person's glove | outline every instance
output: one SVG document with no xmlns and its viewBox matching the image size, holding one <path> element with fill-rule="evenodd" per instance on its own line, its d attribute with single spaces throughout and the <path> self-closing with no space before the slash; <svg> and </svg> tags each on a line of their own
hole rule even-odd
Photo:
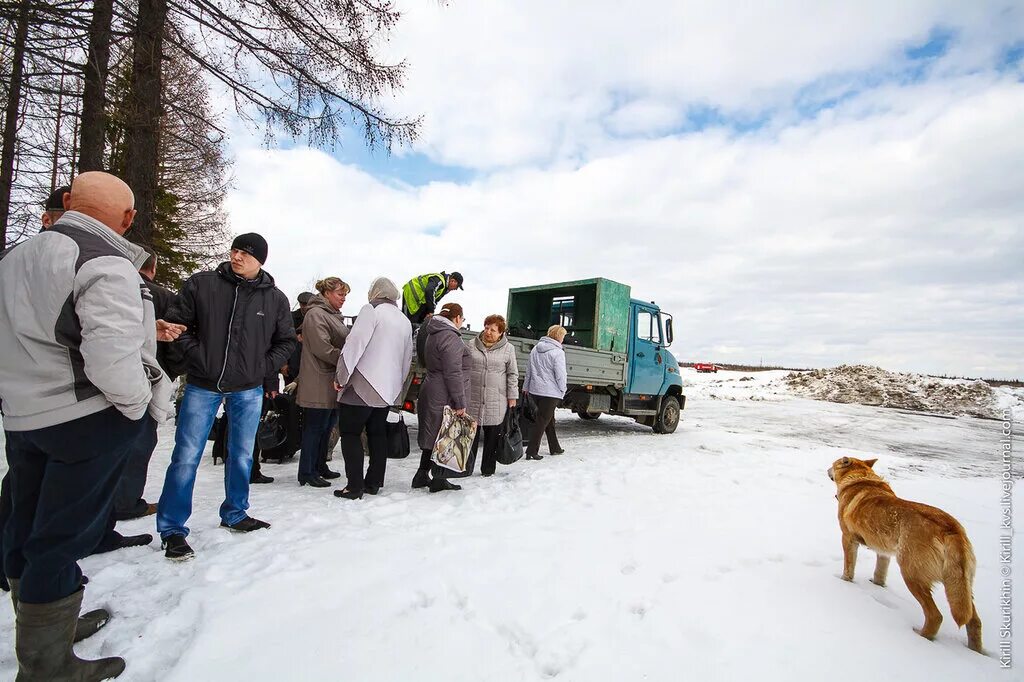
<svg viewBox="0 0 1024 682">
<path fill-rule="evenodd" d="M 291 395 L 297 390 L 297 382 L 293 381 L 284 387 L 284 393 Z"/>
</svg>

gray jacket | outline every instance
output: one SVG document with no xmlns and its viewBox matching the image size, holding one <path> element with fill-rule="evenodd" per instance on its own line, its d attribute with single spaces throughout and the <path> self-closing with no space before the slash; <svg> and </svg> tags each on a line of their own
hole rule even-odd
<svg viewBox="0 0 1024 682">
<path fill-rule="evenodd" d="M 518 370 L 515 349 L 505 336 L 488 349 L 478 335 L 475 339 L 467 343 L 472 358 L 470 396 L 466 411 L 482 426 L 492 426 L 499 425 L 503 422 L 508 406 L 508 399 L 518 399 Z"/>
<path fill-rule="evenodd" d="M 169 415 L 172 387 L 156 361 L 156 329 L 152 295 L 137 271 L 147 254 L 96 220 L 75 211 L 67 211 L 53 227 L 8 251 L 0 264 L 0 397 L 3 403 L 5 429 L 13 431 L 33 430 L 68 422 L 114 406 L 129 419 L 138 420 L 148 412 L 160 423 Z"/>
<path fill-rule="evenodd" d="M 459 331 L 448 319 L 435 315 L 421 327 L 420 333 L 427 332 L 425 358 L 428 369 L 417 400 L 418 442 L 421 449 L 430 450 L 435 444 L 442 421 L 444 405 L 456 410 L 467 408 L 467 400 L 470 389 L 470 351 L 462 341 Z"/>
</svg>

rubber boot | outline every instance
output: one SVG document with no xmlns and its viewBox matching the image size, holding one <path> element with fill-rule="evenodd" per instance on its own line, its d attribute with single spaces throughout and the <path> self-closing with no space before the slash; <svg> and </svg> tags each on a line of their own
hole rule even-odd
<svg viewBox="0 0 1024 682">
<path fill-rule="evenodd" d="M 75 644 L 90 637 L 104 627 L 110 619 L 110 615 L 108 611 L 102 608 L 93 610 L 79 616 L 74 639 Z M 15 612 L 17 613 L 19 601 L 18 595 L 19 583 L 19 579 L 10 579 L 11 597 Z"/>
<path fill-rule="evenodd" d="M 78 659 L 73 650 L 73 641 L 84 591 L 79 590 L 69 596 L 54 602 L 39 604 L 19 603 L 16 613 L 16 654 L 20 669 L 15 682 L 95 682 L 118 677 L 125 669 L 125 661 L 118 657 L 89 660 Z"/>
</svg>

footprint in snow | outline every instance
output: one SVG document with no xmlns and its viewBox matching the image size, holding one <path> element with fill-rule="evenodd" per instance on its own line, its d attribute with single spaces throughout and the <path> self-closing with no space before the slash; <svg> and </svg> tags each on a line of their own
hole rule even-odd
<svg viewBox="0 0 1024 682">
<path fill-rule="evenodd" d="M 634 573 L 637 567 L 633 564 L 627 564 L 621 567 L 620 571 L 622 575 L 630 575 Z"/>
</svg>

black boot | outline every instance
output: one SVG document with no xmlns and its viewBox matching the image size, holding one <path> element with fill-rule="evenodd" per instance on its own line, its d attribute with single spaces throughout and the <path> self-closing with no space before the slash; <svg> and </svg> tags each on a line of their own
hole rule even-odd
<svg viewBox="0 0 1024 682">
<path fill-rule="evenodd" d="M 431 481 L 429 474 L 429 470 L 423 469 L 419 469 L 416 473 L 412 481 L 411 487 L 414 489 L 426 487 L 430 485 Z"/>
<path fill-rule="evenodd" d="M 298 480 L 300 486 L 309 485 L 316 487 L 329 487 L 332 485 L 322 477 L 315 475 L 310 476 L 300 476 Z"/>
<path fill-rule="evenodd" d="M 462 489 L 461 485 L 453 484 L 447 479 L 438 479 L 436 478 L 431 480 L 429 487 L 430 492 L 434 493 L 442 491 L 453 491 Z"/>
<path fill-rule="evenodd" d="M 318 474 L 322 479 L 327 479 L 327 480 L 339 478 L 341 475 L 340 473 L 332 470 L 324 463 L 319 467 Z"/>
<path fill-rule="evenodd" d="M 153 540 L 153 536 L 149 534 L 143 534 L 131 536 L 124 536 L 115 531 L 111 531 L 104 536 L 100 544 L 92 553 L 94 555 L 115 551 L 120 549 L 143 546 L 150 544 Z"/>
<path fill-rule="evenodd" d="M 57 601 L 43 604 L 31 604 L 20 601 L 16 614 L 16 653 L 19 665 L 17 680 L 21 682 L 40 682 L 56 680 L 73 680 L 77 682 L 93 682 L 118 677 L 125 669 L 125 661 L 118 657 L 89 660 L 80 659 L 74 654 L 73 645 L 83 594 L 81 589 L 71 595 Z"/>
<path fill-rule="evenodd" d="M 525 459 L 530 460 L 540 460 L 544 457 L 538 454 L 532 454 L 527 453 L 525 457 Z"/>
<path fill-rule="evenodd" d="M 110 618 L 109 612 L 104 609 L 96 609 L 79 616 L 76 626 L 74 641 L 76 643 L 84 640 L 96 633 L 106 625 Z M 11 579 L 9 582 L 13 607 L 16 615 L 18 610 L 19 600 L 19 579 Z"/>
</svg>

